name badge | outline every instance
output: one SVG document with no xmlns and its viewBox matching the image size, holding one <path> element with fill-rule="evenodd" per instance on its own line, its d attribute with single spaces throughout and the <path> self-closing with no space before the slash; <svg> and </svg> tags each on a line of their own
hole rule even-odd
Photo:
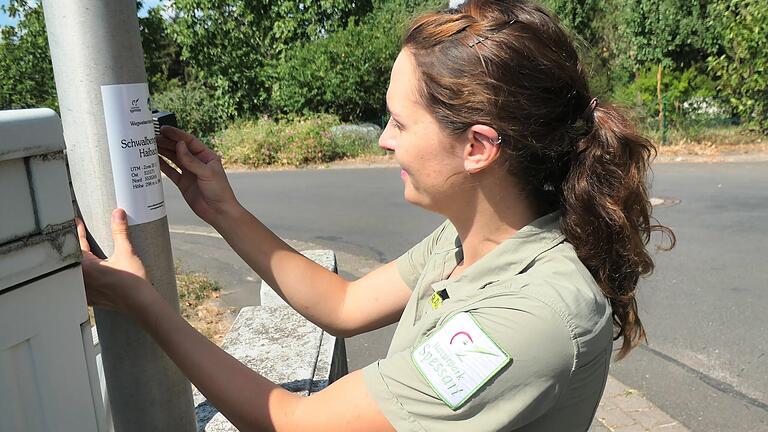
<svg viewBox="0 0 768 432">
<path fill-rule="evenodd" d="M 505 352 L 486 334 L 469 313 L 462 312 L 452 317 L 412 352 L 411 357 L 417 369 L 442 400 L 453 410 L 458 409 L 489 380 L 493 377 L 508 363 L 513 359 Z"/>
</svg>

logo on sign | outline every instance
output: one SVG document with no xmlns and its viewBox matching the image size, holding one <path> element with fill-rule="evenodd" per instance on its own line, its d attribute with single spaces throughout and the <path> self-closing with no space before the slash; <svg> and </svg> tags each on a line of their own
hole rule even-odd
<svg viewBox="0 0 768 432">
<path fill-rule="evenodd" d="M 139 100 L 141 99 L 131 99 L 130 104 L 129 112 L 132 113 L 141 112 L 141 109 L 139 105 Z"/>
<path fill-rule="evenodd" d="M 479 346 L 473 339 L 467 331 L 458 331 L 450 339 L 449 344 L 455 355 L 463 362 L 465 357 L 471 354 L 489 355 L 494 357 L 498 357 L 498 354 Z"/>
</svg>

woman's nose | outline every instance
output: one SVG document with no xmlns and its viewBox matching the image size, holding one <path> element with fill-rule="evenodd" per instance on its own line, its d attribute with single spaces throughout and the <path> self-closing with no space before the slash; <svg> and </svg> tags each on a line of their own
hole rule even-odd
<svg viewBox="0 0 768 432">
<path fill-rule="evenodd" d="M 395 149 L 391 139 L 389 139 L 385 136 L 386 134 L 387 133 L 383 133 L 379 138 L 378 143 L 379 147 L 385 150 L 390 151 L 394 151 Z"/>
</svg>

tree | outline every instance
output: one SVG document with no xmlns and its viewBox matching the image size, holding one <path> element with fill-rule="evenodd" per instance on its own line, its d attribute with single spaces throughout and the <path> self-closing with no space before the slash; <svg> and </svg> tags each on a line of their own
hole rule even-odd
<svg viewBox="0 0 768 432">
<path fill-rule="evenodd" d="M 373 121 L 378 123 L 385 112 L 385 97 L 392 65 L 400 47 L 400 39 L 407 23 L 417 9 L 434 8 L 442 4 L 442 0 L 389 0 L 376 4 L 375 9 L 359 22 L 353 21 L 346 28 L 330 34 L 326 37 L 289 48 L 282 61 L 278 61 L 273 70 L 270 109 L 273 113 L 302 113 L 321 112 L 335 114 L 345 121 Z"/>
<path fill-rule="evenodd" d="M 763 0 L 718 0 L 709 5 L 708 28 L 720 45 L 714 49 L 707 61 L 709 68 L 719 79 L 718 88 L 740 115 L 749 123 L 754 123 L 764 132 L 768 131 L 768 35 L 768 8 Z"/>
<path fill-rule="evenodd" d="M 596 24 L 598 17 L 601 13 L 601 2 L 594 0 L 572 1 L 574 0 L 544 0 L 543 4 L 554 11 L 563 24 L 579 37 L 591 46 L 595 46 L 599 41 L 600 34 Z"/>
<path fill-rule="evenodd" d="M 3 12 L 19 21 L 14 25 L 0 28 L 0 109 L 17 109 L 43 106 L 58 110 L 58 103 L 41 2 L 34 3 L 23 0 L 11 0 L 7 6 L 2 7 Z"/>
<path fill-rule="evenodd" d="M 170 24 L 168 19 L 163 16 L 165 9 L 161 5 L 148 9 L 145 17 L 138 17 L 146 71 L 151 93 L 157 93 L 167 90 L 171 82 L 176 79 L 183 79 L 185 71 L 184 65 L 181 61 L 181 49 L 171 36 L 169 30 Z M 140 0 L 137 4 L 138 9 L 143 8 Z"/>
<path fill-rule="evenodd" d="M 256 113 L 265 108 L 271 91 L 268 80 L 270 61 L 282 59 L 287 49 L 296 44 L 325 37 L 338 29 L 344 28 L 351 17 L 364 15 L 372 8 L 371 0 L 329 0 L 305 2 L 281 0 L 176 0 L 174 4 L 178 16 L 173 25 L 174 38 L 182 48 L 182 57 L 194 70 L 197 78 L 232 98 L 240 112 Z"/>
<path fill-rule="evenodd" d="M 23 0 L 10 0 L 9 4 L 1 9 L 11 17 L 18 19 L 16 25 L 0 27 L 0 109 L 16 109 L 38 107 L 48 107 L 58 111 L 58 102 L 43 12 L 42 3 Z M 145 64 L 150 85 L 153 89 L 164 88 L 168 80 L 179 76 L 184 72 L 178 59 L 180 50 L 168 34 L 166 21 L 162 16 L 160 7 L 148 9 L 146 18 L 139 18 L 140 30 L 145 56 Z M 137 10 L 141 8 L 140 0 L 137 4 Z"/>
<path fill-rule="evenodd" d="M 702 0 L 622 0 L 623 20 L 624 24 L 621 33 L 624 44 L 623 50 L 626 54 L 623 59 L 637 71 L 650 64 L 657 64 L 657 99 L 659 111 L 659 129 L 663 131 L 664 117 L 662 80 L 664 67 L 685 68 L 704 59 L 706 51 L 702 49 L 703 29 L 706 7 Z"/>
</svg>

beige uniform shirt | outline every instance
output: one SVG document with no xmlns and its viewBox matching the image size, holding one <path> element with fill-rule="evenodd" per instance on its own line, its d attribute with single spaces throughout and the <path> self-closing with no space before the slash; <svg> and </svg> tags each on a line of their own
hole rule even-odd
<svg viewBox="0 0 768 432">
<path fill-rule="evenodd" d="M 586 431 L 592 420 L 607 378 L 612 345 L 612 320 L 610 304 L 559 229 L 559 211 L 536 220 L 496 247 L 454 279 L 446 279 L 462 259 L 462 248 L 455 228 L 448 220 L 396 261 L 400 276 L 414 290 L 400 320 L 386 357 L 364 368 L 363 375 L 368 388 L 383 413 L 398 431 Z M 485 379 L 465 392 L 467 398 L 451 407 L 448 393 L 440 393 L 440 383 L 430 382 L 426 366 L 418 361 L 422 349 L 444 335 L 459 314 L 473 318 L 462 322 L 473 328 L 474 340 L 483 332 L 496 345 L 495 354 L 484 349 L 467 352 L 447 370 L 437 370 L 442 378 L 464 380 L 470 372 Z M 482 360 L 496 360 L 502 351 L 511 359 L 498 369 L 478 366 Z M 444 345 L 449 352 L 467 333 L 459 331 Z M 449 297 L 441 302 L 433 295 L 444 289 Z"/>
</svg>

